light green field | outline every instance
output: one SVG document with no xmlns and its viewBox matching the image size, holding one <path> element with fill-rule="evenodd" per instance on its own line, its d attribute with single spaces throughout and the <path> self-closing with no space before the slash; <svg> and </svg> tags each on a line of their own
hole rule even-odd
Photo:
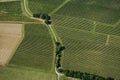
<svg viewBox="0 0 120 80">
<path fill-rule="evenodd" d="M 12 1 L 10 2 L 0 2 L 0 21 L 34 21 L 32 20 L 31 20 L 24 15 L 21 7 L 21 1 Z"/>
<path fill-rule="evenodd" d="M 53 51 L 53 45 L 51 37 L 46 27 L 42 25 L 38 24 L 26 24 L 24 28 L 25 28 L 25 34 L 24 38 L 22 42 L 19 46 L 14 55 L 9 64 L 14 64 L 16 65 L 28 67 L 35 68 L 47 71 L 51 71 L 51 70 L 53 66 L 53 55 L 54 57 L 53 53 L 54 49 Z"/>
<path fill-rule="evenodd" d="M 120 18 L 120 8 L 119 3 L 120 5 L 120 0 L 114 1 L 116 0 L 101 0 L 103 1 L 99 0 L 70 0 L 68 4 L 67 4 L 58 11 L 57 10 L 56 14 L 67 16 L 81 18 L 85 18 L 91 20 L 98 21 L 100 22 L 113 24 L 117 22 Z"/>
<path fill-rule="evenodd" d="M 50 13 L 51 12 L 58 7 L 61 3 L 65 1 L 66 0 L 51 0 L 53 1 L 49 0 L 28 0 L 28 4 L 29 8 L 31 11 L 31 12 L 36 13 Z"/>
<path fill-rule="evenodd" d="M 33 71 L 29 70 L 16 68 L 4 67 L 0 67 L 0 80 L 50 80 L 48 79 L 52 80 L 56 80 L 56 75 L 54 74 L 42 72 L 37 71 Z"/>
</svg>

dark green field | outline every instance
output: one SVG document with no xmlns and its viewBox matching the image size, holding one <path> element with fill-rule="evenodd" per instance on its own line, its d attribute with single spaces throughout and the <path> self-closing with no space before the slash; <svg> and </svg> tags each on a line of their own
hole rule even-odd
<svg viewBox="0 0 120 80">
<path fill-rule="evenodd" d="M 20 66 L 24 66 L 28 67 L 41 69 L 47 71 L 51 71 L 51 70 L 53 66 L 53 55 L 54 57 L 53 53 L 54 49 L 53 51 L 53 45 L 51 37 L 46 27 L 42 25 L 38 24 L 26 24 L 24 28 L 25 28 L 25 33 L 24 38 L 22 42 L 19 46 L 15 53 L 15 54 L 11 60 L 9 64 L 19 65 Z"/>
</svg>

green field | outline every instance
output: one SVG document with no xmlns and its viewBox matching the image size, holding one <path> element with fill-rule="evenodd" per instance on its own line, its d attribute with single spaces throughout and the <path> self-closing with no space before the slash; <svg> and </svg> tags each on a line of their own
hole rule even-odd
<svg viewBox="0 0 120 80">
<path fill-rule="evenodd" d="M 56 75 L 54 74 L 42 72 L 37 71 L 33 71 L 29 70 L 16 68 L 4 67 L 0 67 L 0 80 L 47 80 L 51 79 L 52 80 L 56 80 Z"/>
<path fill-rule="evenodd" d="M 53 25 L 58 35 L 66 48 L 66 49 L 64 52 L 62 59 L 62 68 L 68 70 L 66 69 L 72 70 L 86 72 L 93 74 L 100 75 L 100 76 L 109 77 L 109 76 L 118 79 L 120 79 L 119 74 L 120 76 L 120 71 L 119 66 L 120 68 L 120 54 L 119 56 L 120 50 L 120 23 L 118 24 L 119 19 L 120 21 L 120 5 L 119 7 L 120 2 L 119 0 L 115 1 L 115 0 L 70 0 L 69 2 L 55 13 L 52 16 L 53 21 Z M 112 69 L 112 73 L 111 71 Z"/>
<path fill-rule="evenodd" d="M 120 37 L 118 37 L 110 36 L 109 41 L 109 43 L 106 43 L 107 39 L 107 35 L 103 34 L 96 33 L 84 31 L 76 29 L 61 27 L 56 27 L 56 29 L 62 40 L 64 45 L 66 46 L 66 49 L 64 53 L 62 64 L 63 69 L 67 69 L 79 71 L 86 72 L 94 74 L 96 74 L 107 77 L 112 76 L 110 77 L 118 78 L 119 80 L 120 71 L 119 66 L 120 68 L 120 62 L 119 64 L 120 58 L 120 54 L 119 56 L 120 48 Z M 112 69 L 112 74 L 111 72 Z"/>
<path fill-rule="evenodd" d="M 12 1 L 10 2 L 0 2 L 0 21 L 34 21 L 32 20 L 31 20 L 24 15 L 21 7 L 21 1 Z"/>
<path fill-rule="evenodd" d="M 31 12 L 36 13 L 49 13 L 53 11 L 55 8 L 56 10 L 56 6 L 57 8 L 61 3 L 65 1 L 66 0 L 51 0 L 53 1 L 49 0 L 28 0 L 28 4 L 29 8 L 31 11 Z M 34 7 L 33 8 L 33 6 L 34 6 Z"/>
<path fill-rule="evenodd" d="M 120 8 L 119 3 L 120 5 L 120 0 L 101 0 L 103 1 L 99 0 L 70 0 L 68 4 L 67 4 L 58 11 L 55 13 L 55 14 L 67 16 L 80 18 L 84 18 L 95 21 L 99 21 L 100 22 L 113 24 L 117 22 L 120 18 Z"/>
<path fill-rule="evenodd" d="M 9 64 L 13 64 L 21 66 L 25 66 L 28 67 L 41 69 L 47 71 L 51 71 L 51 70 L 53 66 L 53 55 L 54 57 L 53 53 L 54 49 L 53 51 L 53 45 L 51 37 L 46 27 L 42 25 L 38 24 L 26 24 L 24 28 L 25 28 L 25 33 L 24 38 L 22 42 L 19 46 L 15 53 L 15 54 L 11 60 Z"/>
</svg>

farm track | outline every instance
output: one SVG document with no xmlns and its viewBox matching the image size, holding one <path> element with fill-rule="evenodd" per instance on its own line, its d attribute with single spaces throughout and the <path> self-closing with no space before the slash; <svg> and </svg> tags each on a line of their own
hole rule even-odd
<svg viewBox="0 0 120 80">
<path fill-rule="evenodd" d="M 19 0 L 0 0 L 0 2 L 5 2 L 16 1 L 21 1 Z"/>
</svg>

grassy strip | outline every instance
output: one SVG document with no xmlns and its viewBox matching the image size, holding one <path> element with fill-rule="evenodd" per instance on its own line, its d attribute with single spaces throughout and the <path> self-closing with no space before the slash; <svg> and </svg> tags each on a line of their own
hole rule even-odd
<svg viewBox="0 0 120 80">
<path fill-rule="evenodd" d="M 52 80 L 56 80 L 56 75 L 49 73 L 42 72 L 30 70 L 22 69 L 18 68 L 4 67 L 0 67 L 0 80 L 46 80 L 51 79 Z"/>
</svg>

